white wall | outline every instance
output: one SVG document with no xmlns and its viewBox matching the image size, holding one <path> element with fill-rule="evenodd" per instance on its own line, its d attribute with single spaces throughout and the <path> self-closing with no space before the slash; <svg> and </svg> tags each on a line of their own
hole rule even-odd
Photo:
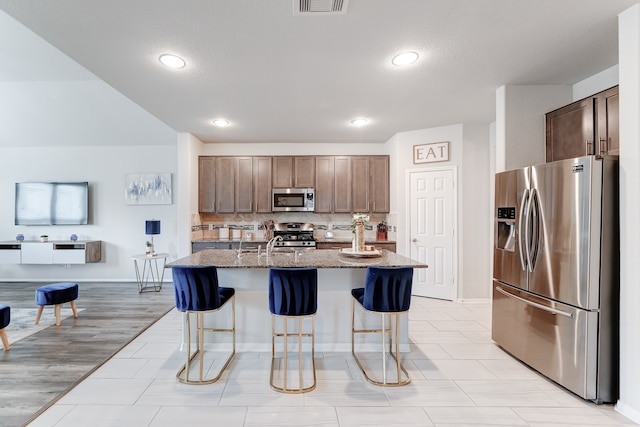
<svg viewBox="0 0 640 427">
<path fill-rule="evenodd" d="M 486 226 L 492 222 L 494 200 L 492 196 L 494 188 L 489 186 L 490 178 L 494 173 L 492 168 L 491 153 L 491 131 L 489 125 L 471 125 L 465 124 L 463 130 L 463 162 L 461 174 L 462 183 L 460 187 L 463 192 L 462 199 L 464 210 L 460 210 L 462 217 L 461 248 L 460 246 L 462 269 L 459 283 L 459 299 L 465 301 L 484 299 L 489 299 L 491 294 L 492 274 L 492 253 L 487 250 L 487 242 L 493 242 L 492 227 Z"/>
<path fill-rule="evenodd" d="M 620 218 L 621 238 L 620 253 L 621 257 L 620 286 L 621 295 L 620 300 L 620 398 L 617 406 L 618 410 L 638 422 L 640 422 L 640 342 L 638 338 L 638 327 L 640 323 L 640 311 L 637 306 L 640 301 L 640 290 L 637 265 L 640 258 L 640 248 L 638 244 L 640 240 L 640 196 L 640 170 L 638 166 L 640 157 L 640 5 L 636 5 L 620 14 L 619 19 L 620 126 Z"/>
<path fill-rule="evenodd" d="M 546 159 L 545 134 L 545 113 L 552 111 L 571 102 L 572 89 L 571 85 L 537 85 L 533 86 L 503 86 L 497 89 L 496 94 L 496 172 L 538 164 L 545 163 Z"/>
<path fill-rule="evenodd" d="M 618 85 L 619 81 L 619 66 L 615 65 L 607 69 L 573 85 L 573 101 L 577 101 L 612 87 Z"/>
<path fill-rule="evenodd" d="M 177 166 L 174 145 L 151 146 L 147 145 L 127 147 L 95 147 L 15 148 L 0 149 L 0 169 L 5 177 L 0 185 L 0 198 L 5 208 L 0 210 L 0 240 L 14 239 L 17 233 L 24 233 L 26 240 L 35 239 L 41 234 L 48 234 L 51 240 L 67 240 L 72 233 L 77 234 L 80 240 L 103 240 L 103 261 L 95 264 L 63 266 L 27 265 L 0 265 L 0 280 L 6 281 L 71 280 L 78 281 L 135 280 L 134 266 L 130 256 L 145 252 L 145 241 L 149 239 L 144 233 L 144 221 L 153 218 L 161 220 L 161 234 L 155 237 L 156 251 L 169 252 L 173 258 L 177 253 L 175 237 L 177 233 L 177 224 L 175 196 Z M 90 186 L 90 224 L 75 226 L 15 226 L 13 209 L 15 197 L 14 183 L 25 181 L 88 181 Z M 126 205 L 124 197 L 125 175 L 131 173 L 167 172 L 173 173 L 174 203 L 170 205 Z"/>
<path fill-rule="evenodd" d="M 398 170 L 391 179 L 392 194 L 391 211 L 398 216 L 397 251 L 405 255 L 410 254 L 410 245 L 406 215 L 409 204 L 407 199 L 408 191 L 404 186 L 406 173 L 410 170 L 425 170 L 455 165 L 457 172 L 457 207 L 458 217 L 456 243 L 458 265 L 457 276 L 457 299 L 463 300 L 489 299 L 490 271 L 490 258 L 486 248 L 489 237 L 486 224 L 490 222 L 488 206 L 492 203 L 488 186 L 490 172 L 489 146 L 489 125 L 467 125 L 457 124 L 449 126 L 398 133 L 388 142 L 392 155 L 392 169 Z M 449 141 L 450 161 L 425 164 L 413 164 L 413 145 Z"/>
</svg>

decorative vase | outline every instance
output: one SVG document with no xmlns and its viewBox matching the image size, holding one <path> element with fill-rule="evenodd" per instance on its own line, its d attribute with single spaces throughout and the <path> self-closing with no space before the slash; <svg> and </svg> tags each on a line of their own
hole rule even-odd
<svg viewBox="0 0 640 427">
<path fill-rule="evenodd" d="M 355 225 L 355 251 L 360 252 L 364 251 L 364 223 L 362 222 L 357 222 Z"/>
</svg>

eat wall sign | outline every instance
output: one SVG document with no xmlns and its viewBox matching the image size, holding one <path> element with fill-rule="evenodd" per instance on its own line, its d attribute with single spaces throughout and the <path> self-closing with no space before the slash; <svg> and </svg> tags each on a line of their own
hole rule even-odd
<svg viewBox="0 0 640 427">
<path fill-rule="evenodd" d="M 446 161 L 449 161 L 449 141 L 433 143 L 430 144 L 416 145 L 415 144 L 413 152 L 413 164 Z"/>
</svg>

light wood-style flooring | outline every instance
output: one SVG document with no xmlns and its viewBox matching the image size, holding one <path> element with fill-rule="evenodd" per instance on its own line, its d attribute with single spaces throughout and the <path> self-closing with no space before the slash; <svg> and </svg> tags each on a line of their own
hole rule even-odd
<svg viewBox="0 0 640 427">
<path fill-rule="evenodd" d="M 23 425 L 52 404 L 143 331 L 175 306 L 173 288 L 170 282 L 159 292 L 147 292 L 139 294 L 135 283 L 81 283 L 79 285 L 79 297 L 76 302 L 78 309 L 83 309 L 76 320 L 72 317 L 63 320 L 59 328 L 54 325 L 14 343 L 9 351 L 0 351 L 0 427 L 14 427 Z M 0 302 L 16 308 L 35 308 L 35 289 L 45 283 L 0 283 Z M 44 310 L 53 310 L 52 306 Z"/>
</svg>

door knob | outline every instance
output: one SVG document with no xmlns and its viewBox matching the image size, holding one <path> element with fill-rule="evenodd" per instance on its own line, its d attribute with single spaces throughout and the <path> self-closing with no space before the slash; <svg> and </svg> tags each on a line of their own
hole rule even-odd
<svg viewBox="0 0 640 427">
<path fill-rule="evenodd" d="M 412 240 L 413 243 L 416 243 L 417 241 L 416 237 L 415 239 L 414 237 Z"/>
</svg>

